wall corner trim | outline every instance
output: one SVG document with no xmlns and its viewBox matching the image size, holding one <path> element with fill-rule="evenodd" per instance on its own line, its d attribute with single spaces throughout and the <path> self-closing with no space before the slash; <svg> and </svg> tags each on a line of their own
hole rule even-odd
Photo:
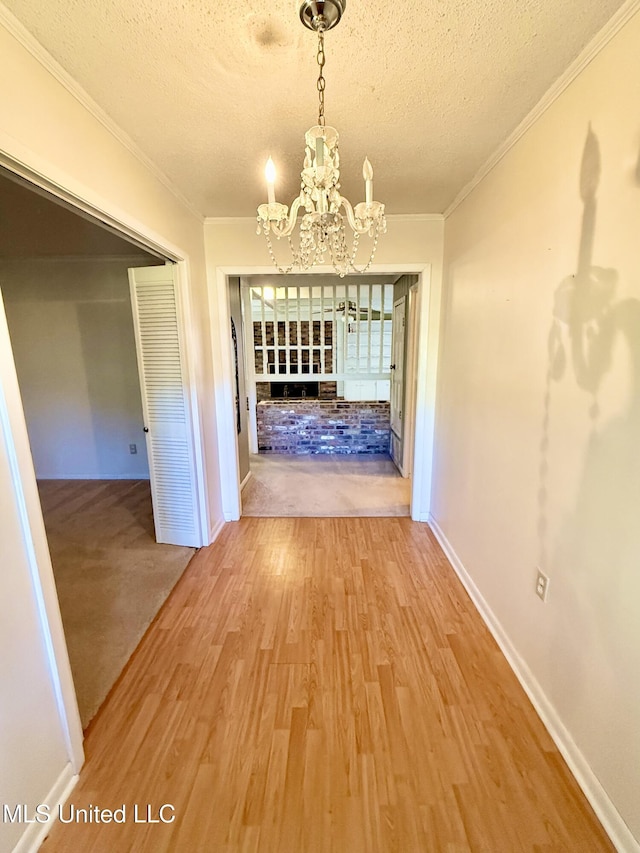
<svg viewBox="0 0 640 853">
<path fill-rule="evenodd" d="M 574 741 L 551 703 L 526 663 L 519 654 L 455 551 L 434 516 L 430 514 L 429 525 L 445 554 L 526 693 L 608 835 L 619 853 L 640 853 L 640 843 L 636 840 Z"/>
<path fill-rule="evenodd" d="M 147 156 L 134 141 L 92 98 L 51 55 L 11 12 L 0 1 L 0 24 L 34 57 L 63 87 L 74 98 L 151 173 L 184 207 L 203 224 L 204 216 L 177 187 L 152 159 Z"/>
<path fill-rule="evenodd" d="M 42 803 L 48 808 L 49 819 L 43 823 L 30 823 L 11 853 L 37 853 L 44 840 L 49 833 L 57 818 L 59 811 L 69 797 L 79 778 L 74 772 L 70 762 L 65 767 Z"/>
<path fill-rule="evenodd" d="M 618 10 L 548 90 L 515 129 L 480 168 L 471 180 L 461 190 L 444 212 L 444 219 L 448 218 L 536 122 L 542 116 L 589 64 L 605 47 L 609 42 L 640 9 L 640 0 L 627 0 Z"/>
</svg>

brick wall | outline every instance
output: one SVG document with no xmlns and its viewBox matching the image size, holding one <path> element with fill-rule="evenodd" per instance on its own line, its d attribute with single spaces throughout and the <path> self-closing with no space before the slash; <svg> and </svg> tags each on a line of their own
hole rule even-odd
<svg viewBox="0 0 640 853">
<path fill-rule="evenodd" d="M 319 382 L 319 387 L 318 398 L 324 400 L 335 400 L 337 396 L 337 382 Z M 270 382 L 256 382 L 256 396 L 257 402 L 271 399 Z M 301 377 L 301 381 L 305 381 L 306 377 Z M 283 381 L 280 377 L 278 381 Z M 313 376 L 308 378 L 312 380 Z"/>
<path fill-rule="evenodd" d="M 319 398 L 322 400 L 335 400 L 337 397 L 337 382 L 319 382 Z"/>
<path fill-rule="evenodd" d="M 308 400 L 265 401 L 257 405 L 257 424 L 259 453 L 303 454 L 387 454 L 389 450 L 390 427 L 389 422 L 389 403 Z"/>
<path fill-rule="evenodd" d="M 256 382 L 256 398 L 258 403 L 270 399 L 270 383 L 266 382 Z"/>
</svg>

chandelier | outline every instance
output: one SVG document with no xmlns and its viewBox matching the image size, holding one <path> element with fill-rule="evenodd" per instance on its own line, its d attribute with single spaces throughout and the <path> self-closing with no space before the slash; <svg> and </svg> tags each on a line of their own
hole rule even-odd
<svg viewBox="0 0 640 853">
<path fill-rule="evenodd" d="M 376 251 L 379 235 L 386 233 L 385 205 L 373 200 L 373 169 L 367 157 L 364 162 L 365 200 L 353 206 L 340 193 L 338 134 L 335 128 L 325 125 L 324 105 L 325 83 L 323 72 L 325 63 L 324 33 L 338 24 L 346 5 L 346 0 L 305 0 L 300 7 L 300 17 L 303 24 L 318 34 L 317 62 L 319 67 L 317 86 L 319 101 L 318 123 L 307 131 L 304 162 L 301 174 L 301 191 L 289 207 L 275 200 L 275 166 L 270 156 L 265 171 L 269 200 L 258 207 L 257 232 L 265 235 L 270 256 L 278 272 L 286 274 L 294 270 L 308 271 L 311 267 L 331 262 L 340 278 L 349 273 L 364 273 L 370 268 Z M 276 259 L 271 236 L 287 239 L 291 255 L 291 263 L 283 268 Z M 356 267 L 355 262 L 361 236 L 366 234 L 373 240 L 369 260 L 363 268 Z M 300 208 L 305 211 L 300 218 L 297 247 L 292 239 Z M 347 226 L 351 229 L 352 238 L 348 241 Z"/>
</svg>

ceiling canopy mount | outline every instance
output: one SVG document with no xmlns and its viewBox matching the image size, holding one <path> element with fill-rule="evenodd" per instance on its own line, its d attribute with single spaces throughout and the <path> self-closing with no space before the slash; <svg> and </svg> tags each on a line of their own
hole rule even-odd
<svg viewBox="0 0 640 853">
<path fill-rule="evenodd" d="M 304 0 L 300 8 L 300 18 L 304 26 L 316 32 L 325 32 L 336 26 L 340 21 L 343 13 L 346 7 L 346 0 Z"/>
</svg>

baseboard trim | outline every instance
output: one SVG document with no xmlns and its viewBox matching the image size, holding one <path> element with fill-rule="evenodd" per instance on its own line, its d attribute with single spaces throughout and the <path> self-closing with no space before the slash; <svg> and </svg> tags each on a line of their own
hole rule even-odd
<svg viewBox="0 0 640 853">
<path fill-rule="evenodd" d="M 226 523 L 224 519 L 218 519 L 216 523 L 210 528 L 209 535 L 209 544 L 213 544 L 220 534 L 222 530 Z"/>
<path fill-rule="evenodd" d="M 144 481 L 149 481 L 149 477 L 148 473 L 145 475 L 140 473 L 106 474 L 87 473 L 65 474 L 45 474 L 38 472 L 36 476 L 37 481 L 52 480 L 94 480 L 98 481 L 121 480 Z"/>
<path fill-rule="evenodd" d="M 49 833 L 57 818 L 59 807 L 63 805 L 69 797 L 79 778 L 74 772 L 70 762 L 65 767 L 42 804 L 48 806 L 49 819 L 44 823 L 37 823 L 29 824 L 19 841 L 11 853 L 36 853 Z"/>
<path fill-rule="evenodd" d="M 253 473 L 250 469 L 249 471 L 245 477 L 242 481 L 240 485 L 240 491 L 244 488 L 251 478 L 253 474 Z"/>
<path fill-rule="evenodd" d="M 606 832 L 619 853 L 640 853 L 640 843 L 636 840 L 596 776 L 526 663 L 514 647 L 505 631 L 484 598 L 433 515 L 429 515 L 429 525 L 448 559 L 533 705 L 550 735 L 589 802 Z"/>
</svg>

